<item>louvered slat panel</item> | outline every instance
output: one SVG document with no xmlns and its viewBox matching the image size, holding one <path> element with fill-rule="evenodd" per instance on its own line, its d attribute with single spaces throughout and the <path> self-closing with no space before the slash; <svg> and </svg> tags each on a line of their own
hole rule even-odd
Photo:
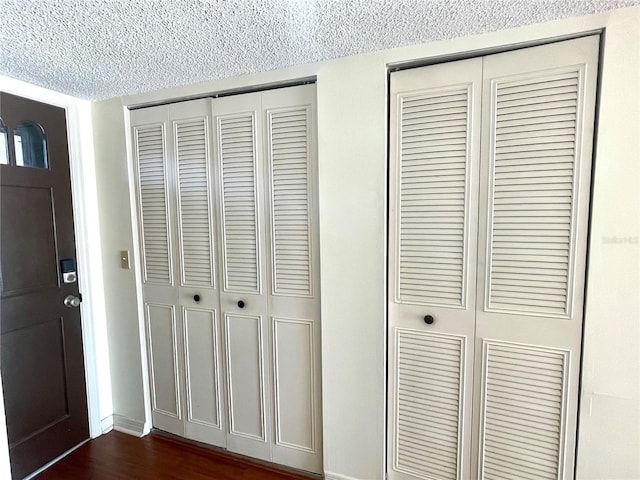
<svg viewBox="0 0 640 480">
<path fill-rule="evenodd" d="M 456 479 L 458 475 L 459 440 L 461 405 L 461 387 L 463 383 L 463 373 L 464 344 L 462 338 L 445 335 L 421 333 L 413 330 L 396 329 L 397 358 L 395 375 L 397 392 L 395 414 L 396 448 L 395 469 L 421 478 L 438 479 Z"/>
<path fill-rule="evenodd" d="M 166 184 L 164 138 L 164 130 L 161 124 L 135 128 L 136 155 L 137 155 L 143 250 L 144 270 L 144 282 L 148 283 L 168 285 L 172 284 L 171 273 L 171 254 L 170 250 Z"/>
<path fill-rule="evenodd" d="M 577 117 L 581 76 L 578 70 L 553 73 L 522 80 L 497 82 L 494 100 L 495 115 L 493 154 L 491 221 L 489 308 L 514 312 L 566 315 L 569 308 L 569 284 L 571 259 L 574 173 Z"/>
<path fill-rule="evenodd" d="M 182 271 L 182 280 L 184 286 L 213 286 L 213 274 L 212 245 L 210 225 L 209 186 L 208 166 L 207 125 L 205 119 L 192 120 L 175 122 L 175 132 L 179 182 L 179 205 L 181 225 L 180 239 L 181 245 Z"/>
<path fill-rule="evenodd" d="M 309 200 L 309 155 L 308 112 L 306 108 L 297 108 L 290 110 L 269 112 L 270 157 L 272 192 L 273 275 L 273 289 L 275 294 L 296 295 L 311 295 Z"/>
<path fill-rule="evenodd" d="M 465 262 L 466 188 L 467 178 L 469 123 L 469 90 L 465 87 L 439 91 L 403 98 L 401 105 L 400 182 L 399 231 L 399 301 L 403 303 L 462 305 L 465 286 Z"/>
<path fill-rule="evenodd" d="M 224 279 L 226 289 L 245 292 L 258 292 L 260 288 L 258 269 L 258 260 L 256 200 L 256 156 L 254 138 L 255 127 L 252 113 L 239 116 L 218 118 L 219 149 L 222 177 L 222 198 L 224 242 L 223 246 L 225 266 Z"/>
<path fill-rule="evenodd" d="M 483 400 L 484 404 L 482 425 L 483 429 L 481 452 L 482 477 L 488 480 L 502 478 L 521 478 L 534 480 L 557 479 L 561 468 L 563 445 L 562 437 L 567 360 L 565 352 L 540 348 L 489 342 L 485 342 L 484 360 L 486 367 Z"/>
</svg>

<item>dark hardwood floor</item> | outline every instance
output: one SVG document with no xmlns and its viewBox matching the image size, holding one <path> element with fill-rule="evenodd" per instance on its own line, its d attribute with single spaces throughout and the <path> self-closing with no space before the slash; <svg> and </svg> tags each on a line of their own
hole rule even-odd
<svg viewBox="0 0 640 480">
<path fill-rule="evenodd" d="M 113 431 L 85 444 L 36 477 L 36 480 L 109 480 L 114 479 L 131 480 L 135 479 L 210 480 L 248 480 L 252 479 L 269 480 L 307 480 L 320 478 L 319 476 L 305 475 L 278 469 L 274 466 L 251 462 L 247 459 L 185 442 L 156 433 L 151 434 L 143 438 L 139 438 Z"/>
</svg>

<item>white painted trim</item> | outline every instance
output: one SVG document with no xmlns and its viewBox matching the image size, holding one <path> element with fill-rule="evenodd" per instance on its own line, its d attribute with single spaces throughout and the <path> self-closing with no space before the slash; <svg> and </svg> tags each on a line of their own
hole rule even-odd
<svg viewBox="0 0 640 480">
<path fill-rule="evenodd" d="M 352 477 L 345 475 L 339 474 L 337 473 L 325 472 L 324 477 L 325 480 L 365 480 L 354 477 Z"/>
<path fill-rule="evenodd" d="M 113 415 L 107 415 L 109 416 L 105 417 L 101 420 L 101 424 L 102 434 L 105 434 L 113 430 L 114 426 L 114 422 Z"/>
<path fill-rule="evenodd" d="M 94 438 L 102 434 L 100 419 L 102 415 L 101 408 L 101 382 L 109 388 L 102 394 L 111 397 L 110 371 L 109 369 L 103 275 L 101 256 L 101 243 L 99 225 L 95 167 L 93 152 L 93 136 L 90 102 L 78 101 L 76 105 L 67 107 L 67 116 L 70 164 L 73 204 L 79 289 L 83 296 L 81 311 L 88 405 L 90 436 Z M 103 374 L 101 379 L 99 363 L 102 359 Z M 107 411 L 113 410 L 110 404 Z"/>
<path fill-rule="evenodd" d="M 91 111 L 91 102 L 66 95 L 11 78 L 0 75 L 0 90 L 6 92 L 64 108 L 67 115 L 67 129 L 72 192 L 79 283 L 80 291 L 84 294 L 81 309 L 85 369 L 90 437 L 95 438 L 103 433 L 100 419 L 102 410 L 111 411 L 111 389 L 107 343 L 101 247 L 99 225 L 92 124 Z M 6 471 L 4 465 L 4 451 L 7 447 L 6 428 L 0 428 L 0 471 L 0 476 L 7 471 L 9 466 L 7 457 Z M 4 405 L 2 400 L 0 404 L 0 415 L 4 418 Z M 102 370 L 102 378 L 98 373 Z"/>
<path fill-rule="evenodd" d="M 143 422 L 129 418 L 125 416 L 115 414 L 112 416 L 113 420 L 113 430 L 135 436 L 142 437 L 148 434 L 149 432 L 146 427 L 146 422 Z"/>
</svg>

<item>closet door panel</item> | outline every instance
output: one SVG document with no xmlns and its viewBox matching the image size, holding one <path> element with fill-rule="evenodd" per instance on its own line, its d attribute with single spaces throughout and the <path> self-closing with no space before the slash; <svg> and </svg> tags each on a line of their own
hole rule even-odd
<svg viewBox="0 0 640 480">
<path fill-rule="evenodd" d="M 224 405 L 224 397 L 220 395 L 221 385 L 219 371 L 222 358 L 218 346 L 221 334 L 221 328 L 218 318 L 220 310 L 216 278 L 216 253 L 217 243 L 214 239 L 215 212 L 212 189 L 211 126 L 210 102 L 206 100 L 196 100 L 169 105 L 168 110 L 172 135 L 172 160 L 170 170 L 174 179 L 175 199 L 174 204 L 177 232 L 179 276 L 177 280 L 179 310 L 184 341 L 180 348 L 184 364 L 183 386 L 184 390 L 185 437 L 223 447 L 226 445 L 225 422 L 220 412 Z"/>
<path fill-rule="evenodd" d="M 392 276 L 389 286 L 389 427 L 390 479 L 465 479 L 469 477 L 471 403 L 467 398 L 472 387 L 475 304 L 476 241 L 480 116 L 481 58 L 393 73 L 391 79 L 389 271 Z"/>
<path fill-rule="evenodd" d="M 273 384 L 272 405 L 274 429 L 273 461 L 297 468 L 318 473 L 322 473 L 321 434 L 320 304 L 319 279 L 316 137 L 315 120 L 315 85 L 305 85 L 262 93 L 262 108 L 266 174 L 264 195 L 266 232 L 265 244 L 270 256 L 266 271 L 272 351 L 269 371 Z"/>
<path fill-rule="evenodd" d="M 479 434 L 477 443 L 479 475 L 489 478 L 501 469 L 516 469 L 527 478 L 572 478 L 574 462 L 589 202 L 590 179 L 599 37 L 591 36 L 580 39 L 486 57 L 484 65 L 484 103 L 479 256 L 482 267 L 478 274 L 477 355 L 477 416 Z M 496 423 L 499 416 L 513 418 L 512 427 Z M 527 427 L 541 433 L 540 438 L 528 433 Z M 536 447 L 524 448 L 535 437 Z"/>
<path fill-rule="evenodd" d="M 229 419 L 227 446 L 231 451 L 271 461 L 271 396 L 271 380 L 267 372 L 270 355 L 270 338 L 265 287 L 264 232 L 264 222 L 260 215 L 263 210 L 263 179 L 261 129 L 261 98 L 259 93 L 213 99 L 212 106 L 214 115 L 216 170 L 219 199 L 219 227 L 222 256 L 221 269 L 220 308 L 224 319 L 226 382 Z"/>
<path fill-rule="evenodd" d="M 173 199 L 171 187 L 173 180 L 171 168 L 172 137 L 168 117 L 168 110 L 166 105 L 147 109 L 131 111 L 132 137 L 132 152 L 137 202 L 139 250 L 144 306 L 144 320 L 152 406 L 152 418 L 154 427 L 179 435 L 184 435 L 182 408 L 181 359 L 181 340 L 176 312 L 178 298 L 175 278 L 177 261 L 175 226 L 172 207 Z"/>
</svg>

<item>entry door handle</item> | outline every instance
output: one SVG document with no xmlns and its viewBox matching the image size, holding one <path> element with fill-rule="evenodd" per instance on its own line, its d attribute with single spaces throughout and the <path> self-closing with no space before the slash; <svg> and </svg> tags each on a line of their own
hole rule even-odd
<svg viewBox="0 0 640 480">
<path fill-rule="evenodd" d="M 81 300 L 80 298 L 74 295 L 69 295 L 65 297 L 64 302 L 63 302 L 65 306 L 71 308 L 76 308 L 80 306 Z"/>
</svg>

